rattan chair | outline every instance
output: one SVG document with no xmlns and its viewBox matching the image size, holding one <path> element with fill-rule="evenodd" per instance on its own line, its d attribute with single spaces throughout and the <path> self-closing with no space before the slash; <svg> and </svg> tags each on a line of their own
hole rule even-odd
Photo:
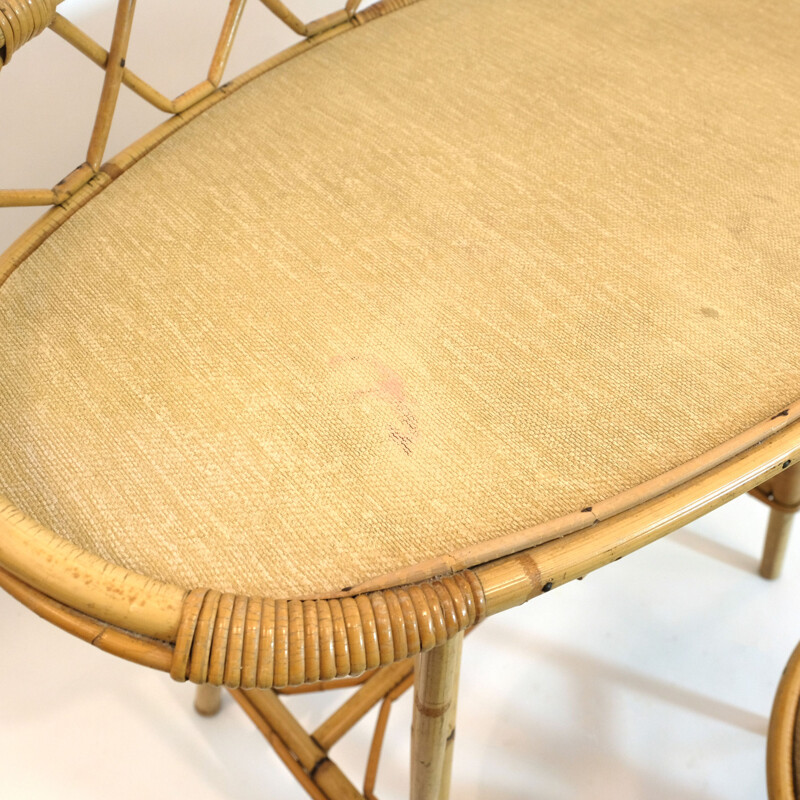
<svg viewBox="0 0 800 800">
<path fill-rule="evenodd" d="M 56 11 L 57 0 L 0 0 L 0 54 L 4 72 L 18 47 L 48 27 L 105 71 L 86 161 L 52 189 L 0 190 L 0 204 L 53 206 L 0 259 L 0 585 L 37 613 L 96 647 L 199 685 L 198 709 L 212 714 L 226 685 L 314 799 L 371 798 L 389 704 L 413 683 L 412 798 L 447 798 L 461 640 L 475 623 L 609 564 L 749 490 L 772 506 L 762 574 L 775 578 L 800 496 L 800 336 L 797 332 L 800 201 L 799 9 L 776 0 L 681 4 L 664 1 L 565 4 L 548 0 L 385 0 L 359 10 L 359 1 L 308 24 L 277 0 L 261 2 L 301 38 L 293 47 L 226 84 L 222 77 L 245 0 L 231 0 L 207 78 L 172 101 L 142 80 L 126 58 L 135 2 L 120 0 L 108 51 Z M 104 150 L 122 86 L 171 115 L 165 123 L 108 161 Z M 330 747 L 377 703 L 383 703 L 362 793 L 327 755 Z M 311 736 L 287 711 L 278 693 L 348 683 L 359 686 L 351 699 Z"/>
</svg>

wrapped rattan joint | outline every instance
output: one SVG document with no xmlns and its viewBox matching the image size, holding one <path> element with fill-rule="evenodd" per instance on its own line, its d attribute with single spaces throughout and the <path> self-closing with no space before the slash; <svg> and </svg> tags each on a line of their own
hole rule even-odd
<svg viewBox="0 0 800 800">
<path fill-rule="evenodd" d="M 49 26 L 56 14 L 56 6 L 62 0 L 0 0 L 0 68 L 9 62 L 14 52 Z"/>
</svg>

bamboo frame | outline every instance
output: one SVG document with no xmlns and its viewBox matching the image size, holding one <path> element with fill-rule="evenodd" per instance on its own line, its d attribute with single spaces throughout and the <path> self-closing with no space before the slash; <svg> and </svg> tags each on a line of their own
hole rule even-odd
<svg viewBox="0 0 800 800">
<path fill-rule="evenodd" d="M 189 591 L 133 573 L 79 549 L 28 518 L 7 501 L 0 503 L 0 565 L 19 582 L 38 592 L 37 604 L 55 604 L 153 643 L 154 648 L 168 645 L 172 654 L 169 665 L 160 659 L 158 668 L 167 669 L 177 679 L 248 688 L 273 688 L 359 674 L 434 648 L 486 617 L 520 604 L 635 551 L 786 470 L 800 457 L 800 424 L 792 424 L 752 448 L 687 483 L 613 517 L 559 539 L 432 580 L 339 597 L 279 600 L 236 596 L 205 589 Z M 55 618 L 55 622 L 74 633 L 69 625 Z M 24 603 L 37 606 L 21 595 Z"/>
<path fill-rule="evenodd" d="M 321 649 L 332 653 L 334 664 L 342 655 L 336 645 L 364 642 L 364 651 L 381 653 L 381 642 L 399 632 L 398 642 L 406 641 L 405 656 L 437 646 L 433 662 L 423 658 L 422 670 L 430 669 L 465 629 L 483 616 L 497 613 L 624 556 L 748 490 L 775 478 L 800 458 L 800 422 L 686 484 L 590 528 L 454 575 L 454 583 L 418 584 L 374 594 L 327 601 L 304 601 L 315 606 L 317 624 L 323 617 L 320 608 L 348 606 L 348 621 L 331 613 L 332 626 L 306 625 L 313 616 L 289 612 L 289 601 L 285 601 L 285 610 L 255 627 L 251 609 L 280 608 L 280 602 L 229 597 L 220 627 L 206 617 L 205 634 L 196 635 L 209 591 L 190 592 L 148 580 L 87 554 L 27 519 L 9 505 L 0 506 L 0 562 L 11 556 L 25 578 L 0 569 L 0 585 L 49 621 L 107 651 L 142 664 L 184 677 L 192 651 L 209 655 L 215 647 L 211 630 L 216 632 L 216 678 L 249 676 L 274 682 L 289 679 L 292 642 L 304 641 L 313 630 Z M 412 684 L 407 658 L 370 675 L 350 702 L 309 736 L 279 702 L 276 692 L 231 690 L 233 694 L 311 797 L 326 800 L 361 797 L 372 800 L 379 756 L 391 702 Z M 387 689 L 370 751 L 363 795 L 358 793 L 320 744 L 330 747 Z M 447 725 L 438 727 L 438 740 L 444 739 L 444 758 L 438 772 L 438 796 L 423 783 L 420 796 L 446 800 L 449 787 L 448 734 L 455 715 L 453 705 Z M 259 660 L 264 639 L 255 650 L 244 646 L 257 628 L 272 644 L 268 670 Z M 31 586 L 37 581 L 55 588 L 66 602 L 60 602 Z M 121 614 L 118 595 L 122 585 L 130 589 L 121 603 L 137 612 Z M 288 629 L 275 650 L 278 616 Z M 128 630 L 109 625 L 110 618 L 127 620 Z M 416 737 L 436 749 L 436 734 Z M 71 565 L 74 580 L 62 580 L 65 563 Z M 315 665 L 305 680 L 320 676 Z M 223 603 L 218 592 L 214 604 L 218 612 Z M 340 661 L 341 674 L 354 669 Z M 401 646 L 392 652 L 395 660 L 404 652 Z M 165 640 L 152 637 L 152 631 L 159 631 Z M 306 748 L 300 761 L 296 748 Z"/>
<path fill-rule="evenodd" d="M 356 797 L 365 800 L 378 800 L 374 794 L 377 771 L 391 704 L 414 685 L 414 665 L 411 658 L 370 674 L 367 680 L 360 681 L 357 690 L 312 733 L 304 731 L 297 720 L 278 698 L 282 692 L 274 690 L 248 690 L 232 689 L 231 694 L 252 720 L 311 797 L 326 800 L 351 800 Z M 379 703 L 381 707 L 369 752 L 363 794 L 359 792 L 330 757 L 330 749 L 371 709 Z M 326 689 L 351 688 L 353 681 L 338 681 L 324 685 Z M 197 689 L 206 689 L 206 684 Z"/>
<path fill-rule="evenodd" d="M 180 587 L 155 581 L 100 559 L 53 534 L 0 497 L 0 585 L 42 617 L 106 651 L 203 686 L 199 707 L 212 713 L 220 693 L 211 687 L 226 685 L 312 795 L 318 798 L 373 797 L 377 761 L 391 701 L 411 685 L 411 656 L 419 656 L 423 678 L 417 689 L 419 707 L 430 709 L 432 703 L 448 710 L 438 716 L 422 712 L 415 724 L 415 797 L 445 799 L 449 788 L 447 736 L 453 725 L 458 651 L 463 633 L 483 618 L 512 607 L 618 559 L 676 529 L 742 493 L 757 490 L 774 505 L 762 571 L 773 578 L 779 568 L 791 518 L 800 501 L 800 403 L 792 404 L 779 414 L 683 466 L 599 504 L 548 523 L 375 578 L 351 590 L 315 598 L 255 598 L 229 594 L 207 587 Z M 0 190 L 0 205 L 51 205 L 55 206 L 0 257 L 0 284 L 63 222 L 175 131 L 259 75 L 321 43 L 417 0 L 384 0 L 359 12 L 359 0 L 347 0 L 344 9 L 306 24 L 278 0 L 260 1 L 304 40 L 225 85 L 219 86 L 246 0 L 230 0 L 206 78 L 171 101 L 145 82 L 124 64 L 136 0 L 120 0 L 108 51 L 55 11 L 57 0 L 6 0 L 21 20 L 31 7 L 23 27 L 0 11 L 0 52 L 5 63 L 16 49 L 48 26 L 106 72 L 86 161 L 51 189 Z M 361 684 L 352 699 L 311 735 L 301 730 L 278 701 L 277 689 L 310 685 L 341 686 L 348 682 Z M 123 84 L 172 117 L 109 161 L 102 161 L 118 95 Z M 361 796 L 325 753 L 370 707 L 383 700 Z M 420 768 L 422 750 L 435 754 L 435 764 Z"/>
<path fill-rule="evenodd" d="M 375 787 L 380 757 L 392 703 L 414 686 L 414 676 L 418 669 L 412 659 L 406 659 L 353 679 L 343 679 L 281 690 L 249 691 L 231 690 L 232 695 L 253 720 L 311 797 L 333 798 L 357 796 L 369 800 L 376 800 Z M 338 786 L 318 781 L 316 775 L 318 767 L 330 758 L 330 749 L 345 735 L 379 702 L 380 709 L 369 751 L 362 795 L 353 795 L 354 786 L 337 775 Z M 429 739 L 441 731 L 442 739 L 438 761 L 439 799 L 448 800 L 455 727 L 455 703 L 448 699 L 446 713 L 437 720 L 438 714 L 430 711 L 430 704 L 442 701 L 428 696 L 428 714 L 419 713 L 419 702 L 415 707 L 416 728 L 426 727 L 428 739 L 419 741 L 418 756 L 422 758 L 424 773 L 431 775 L 430 764 L 426 756 Z M 279 707 L 279 695 L 353 688 L 355 692 L 310 734 L 299 731 L 299 724 L 286 707 Z M 429 653 L 432 663 L 441 664 L 443 655 L 447 654 L 447 669 L 451 675 L 458 670 L 463 632 Z M 199 684 L 196 691 L 195 710 L 209 717 L 220 709 L 220 689 L 209 684 Z M 440 692 L 445 688 L 439 671 L 439 681 L 422 680 L 420 686 Z M 457 692 L 457 679 L 450 685 L 453 695 Z M 423 665 L 422 676 L 429 672 Z"/>
</svg>

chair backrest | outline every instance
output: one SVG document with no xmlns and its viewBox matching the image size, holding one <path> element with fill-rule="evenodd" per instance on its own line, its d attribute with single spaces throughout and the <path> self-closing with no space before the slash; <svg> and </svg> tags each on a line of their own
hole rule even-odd
<svg viewBox="0 0 800 800">
<path fill-rule="evenodd" d="M 790 657 L 780 681 L 774 700 L 770 720 L 767 744 L 767 778 L 769 800 L 797 800 L 800 795 L 800 645 L 798 645 Z"/>
<path fill-rule="evenodd" d="M 121 86 L 125 86 L 159 110 L 173 115 L 184 114 L 220 90 L 223 75 L 247 0 L 230 0 L 207 74 L 200 82 L 171 99 L 146 82 L 125 63 L 135 10 L 135 0 L 118 0 L 115 21 L 110 45 L 107 50 L 79 27 L 58 13 L 57 7 L 63 0 L 0 0 L 0 70 L 9 63 L 17 50 L 48 27 L 106 73 L 84 162 L 52 188 L 0 189 L 0 207 L 61 205 L 99 173 L 104 158 Z M 319 39 L 358 23 L 357 12 L 363 0 L 346 0 L 344 7 L 308 23 L 304 22 L 279 0 L 259 0 L 262 4 L 295 33 L 305 40 Z"/>
</svg>

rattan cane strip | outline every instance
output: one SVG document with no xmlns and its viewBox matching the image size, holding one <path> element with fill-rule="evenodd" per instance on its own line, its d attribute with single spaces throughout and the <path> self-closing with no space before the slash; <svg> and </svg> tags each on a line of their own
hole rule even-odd
<svg viewBox="0 0 800 800">
<path fill-rule="evenodd" d="M 288 649 L 289 659 L 288 685 L 293 686 L 304 683 L 307 667 L 306 660 L 306 650 L 305 646 L 306 640 L 305 619 L 303 601 L 297 599 L 288 601 L 288 635 L 289 645 Z M 318 673 L 318 666 L 314 671 Z M 316 631 L 308 631 L 312 634 Z"/>
<path fill-rule="evenodd" d="M 223 681 L 224 685 L 232 685 L 241 686 L 244 661 L 244 636 L 246 616 L 250 605 L 248 598 L 238 595 L 235 600 L 228 640 L 228 645 L 225 660 L 225 667 Z M 259 604 L 252 604 L 259 607 Z"/>
<path fill-rule="evenodd" d="M 272 677 L 274 666 L 275 636 L 275 607 L 272 601 L 265 599 L 261 603 L 261 632 L 257 654 L 257 663 L 255 667 L 256 677 L 255 685 L 265 685 Z"/>
<path fill-rule="evenodd" d="M 368 595 L 374 620 L 378 642 L 380 665 L 384 666 L 392 663 L 395 659 L 394 634 L 391 622 L 389 607 L 383 593 L 378 592 Z"/>
<path fill-rule="evenodd" d="M 273 688 L 331 679 L 334 665 L 338 674 L 357 674 L 437 646 L 479 621 L 485 610 L 483 590 L 476 578 L 468 572 L 415 586 L 336 600 L 277 601 L 275 605 L 275 650 L 265 645 L 264 609 L 272 609 L 272 601 L 202 590 L 191 592 L 185 605 L 170 671 L 173 678 L 236 688 Z M 409 644 L 405 649 L 395 650 L 394 640 Z M 256 642 L 254 631 L 260 631 L 260 640 Z M 398 597 L 408 597 L 408 603 L 402 603 Z"/>
<path fill-rule="evenodd" d="M 198 640 L 207 645 L 202 652 L 195 652 L 192 662 L 192 679 L 198 683 L 203 683 L 207 680 L 210 655 L 211 638 L 209 634 L 215 624 L 217 612 L 222 594 L 217 591 L 210 591 L 205 594 L 202 605 L 203 613 L 198 620 L 197 627 Z"/>
<path fill-rule="evenodd" d="M 319 676 L 321 681 L 330 681 L 336 677 L 336 656 L 334 642 L 334 628 L 330 604 L 316 604 L 319 628 L 319 644 L 320 672 Z"/>
<path fill-rule="evenodd" d="M 242 655 L 241 687 L 247 689 L 254 688 L 257 684 L 257 677 L 261 635 L 263 603 L 257 601 L 247 603 Z"/>
<path fill-rule="evenodd" d="M 274 685 L 280 686 L 289 685 L 289 625 L 288 604 L 287 600 L 275 600 L 274 604 L 275 608 L 275 644 L 272 681 Z"/>
<path fill-rule="evenodd" d="M 394 650 L 394 660 L 402 660 L 408 656 L 409 650 L 405 627 L 403 623 L 403 610 L 399 600 L 396 594 L 392 589 L 381 593 L 386 603 L 390 621 L 392 641 Z"/>
<path fill-rule="evenodd" d="M 183 606 L 181 621 L 176 637 L 173 657 L 170 672 L 172 677 L 178 680 L 185 674 L 189 663 L 189 659 L 196 628 L 207 590 L 195 590 L 188 595 Z M 199 675 L 195 666 L 195 676 Z"/>
<path fill-rule="evenodd" d="M 329 601 L 333 630 L 333 643 L 336 672 L 337 677 L 346 676 L 350 674 L 350 656 L 348 639 L 344 623 L 344 616 L 340 600 L 336 599 Z"/>
<path fill-rule="evenodd" d="M 315 601 L 308 600 L 303 603 L 305 639 L 305 681 L 316 682 L 320 679 L 321 667 L 320 628 L 318 605 Z"/>
</svg>

